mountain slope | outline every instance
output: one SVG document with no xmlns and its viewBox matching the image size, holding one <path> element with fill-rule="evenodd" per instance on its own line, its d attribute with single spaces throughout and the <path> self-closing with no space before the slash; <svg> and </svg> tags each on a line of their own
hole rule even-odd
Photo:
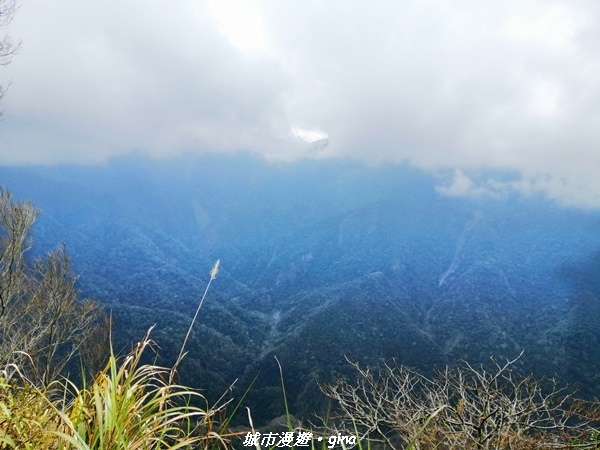
<svg viewBox="0 0 600 450">
<path fill-rule="evenodd" d="M 345 357 L 372 365 L 389 358 L 427 370 L 464 358 L 474 363 L 484 363 L 491 355 L 512 357 L 524 348 L 523 368 L 541 374 L 559 374 L 570 381 L 584 382 L 587 395 L 600 395 L 594 376 L 600 372 L 600 361 L 595 326 L 599 319 L 600 213 L 558 207 L 540 198 L 472 199 L 443 197 L 436 192 L 434 177 L 404 166 L 368 167 L 342 162 L 308 162 L 285 165 L 268 163 L 245 156 L 155 161 L 132 157 L 117 160 L 104 167 L 49 167 L 0 169 L 0 182 L 21 198 L 31 198 L 43 211 L 33 236 L 43 251 L 65 240 L 80 276 L 81 291 L 100 300 L 113 311 L 117 348 L 125 348 L 155 322 L 155 336 L 166 364 L 173 362 L 214 260 L 220 258 L 223 264 L 190 341 L 190 353 L 180 370 L 185 381 L 205 388 L 214 399 L 238 376 L 243 387 L 261 372 L 249 399 L 259 406 L 258 420 L 281 414 L 282 401 L 274 355 L 281 361 L 294 411 L 309 413 L 320 405 L 315 380 L 325 381 L 348 371 Z"/>
</svg>

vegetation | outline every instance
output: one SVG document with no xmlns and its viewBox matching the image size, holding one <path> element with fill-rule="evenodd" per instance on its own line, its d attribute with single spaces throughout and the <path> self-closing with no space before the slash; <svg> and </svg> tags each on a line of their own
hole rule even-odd
<svg viewBox="0 0 600 450">
<path fill-rule="evenodd" d="M 353 164 L 328 166 L 322 162 L 276 166 L 247 157 L 204 157 L 154 162 L 142 157 L 110 161 L 104 167 L 68 167 L 0 168 L 0 178 L 21 198 L 31 198 L 43 212 L 32 231 L 37 246 L 28 254 L 41 257 L 67 238 L 74 271 L 81 274 L 78 286 L 84 296 L 97 299 L 112 312 L 114 345 L 117 353 L 125 352 L 156 322 L 152 337 L 161 349 L 158 365 L 172 367 L 214 260 L 221 258 L 224 264 L 217 290 L 212 290 L 185 348 L 189 351 L 177 373 L 214 403 L 236 378 L 246 387 L 258 372 L 262 373 L 248 397 L 266 407 L 252 413 L 256 424 L 262 425 L 283 413 L 277 367 L 272 357 L 277 355 L 286 371 L 290 407 L 296 415 L 308 416 L 324 402 L 314 381 L 328 382 L 353 373 L 342 356 L 370 367 L 392 358 L 425 372 L 464 360 L 476 365 L 487 362 L 490 355 L 512 357 L 525 347 L 527 354 L 518 364 L 525 373 L 559 377 L 581 387 L 579 395 L 590 400 L 600 395 L 600 339 L 596 330 L 600 316 L 599 261 L 600 235 L 597 230 L 599 211 L 566 210 L 531 198 L 475 200 L 439 198 L 433 188 L 435 182 L 401 167 L 369 169 Z M 470 225 L 477 212 L 484 215 L 474 228 Z M 439 284 L 455 260 L 459 266 Z"/>
<path fill-rule="evenodd" d="M 84 369 L 92 370 L 102 348 L 96 345 L 107 322 L 100 320 L 103 311 L 96 302 L 79 300 L 75 288 L 75 281 L 64 246 L 29 265 L 25 253 L 29 245 L 28 235 L 36 216 L 36 209 L 28 202 L 15 202 L 8 191 L 0 189 L 0 392 L 0 448 L 113 449 L 208 448 L 215 440 L 224 446 L 225 438 L 215 428 L 218 408 L 209 408 L 202 394 L 174 383 L 177 366 L 185 355 L 184 348 L 206 293 L 200 302 L 176 363 L 171 369 L 142 363 L 143 350 L 153 345 L 148 334 L 125 358 L 118 358 L 111 352 L 106 365 L 87 384 L 85 375 L 81 380 L 83 388 L 63 376 L 79 355 Z M 210 282 L 217 276 L 218 261 L 211 272 Z"/>
<path fill-rule="evenodd" d="M 57 411 L 61 421 L 61 428 L 54 433 L 60 442 L 64 442 L 65 448 L 82 449 L 150 449 L 175 448 L 193 449 L 210 447 L 214 442 L 227 444 L 216 428 L 219 408 L 209 408 L 203 396 L 196 391 L 175 384 L 170 380 L 173 370 L 149 364 L 141 364 L 143 351 L 152 344 L 148 336 L 128 355 L 119 362 L 112 354 L 106 368 L 99 373 L 91 386 L 80 390 L 71 383 L 73 397 L 63 409 Z M 205 404 L 201 408 L 196 404 Z"/>
<path fill-rule="evenodd" d="M 144 351 L 155 346 L 148 334 L 124 357 L 115 356 L 111 348 L 106 349 L 108 361 L 97 374 L 92 365 L 101 359 L 102 346 L 95 345 L 108 325 L 97 302 L 79 300 L 66 251 L 63 246 L 30 264 L 26 254 L 30 244 L 28 234 L 38 212 L 29 202 L 15 202 L 8 191 L 0 190 L 0 349 L 0 449 L 157 449 L 228 448 L 233 446 L 237 435 L 248 435 L 243 431 L 231 434 L 229 427 L 232 416 L 225 413 L 226 403 L 218 402 L 213 406 L 197 391 L 176 383 L 177 371 L 186 354 L 186 346 L 210 285 L 218 274 L 219 260 L 212 269 L 209 280 L 180 348 L 179 355 L 171 368 L 143 362 Z M 355 363 L 356 379 L 341 378 L 335 383 L 321 385 L 322 392 L 335 403 L 325 429 L 307 430 L 293 424 L 280 363 L 276 360 L 281 379 L 287 432 L 314 436 L 312 445 L 371 446 L 382 445 L 394 449 L 473 449 L 600 448 L 596 429 L 600 414 L 597 403 L 579 401 L 572 391 L 562 387 L 554 380 L 518 375 L 519 357 L 500 363 L 493 359 L 490 368 L 467 364 L 439 371 L 432 378 L 402 365 L 384 365 L 377 368 L 364 368 Z M 91 377 L 82 376 L 79 381 L 67 378 L 65 369 L 72 368 L 77 356 Z M 259 437 L 249 414 L 248 420 L 252 434 Z M 261 449 L 261 440 L 255 439 L 254 446 Z"/>
<path fill-rule="evenodd" d="M 314 405 L 314 378 L 346 372 L 336 355 L 349 351 L 353 355 L 369 353 L 369 365 L 393 354 L 425 365 L 469 352 L 478 360 L 489 349 L 522 343 L 538 345 L 540 360 L 551 354 L 555 370 L 577 361 L 584 379 L 598 371 L 597 342 L 598 297 L 596 258 L 579 266 L 563 267 L 562 275 L 572 286 L 567 290 L 549 274 L 566 260 L 578 260 L 577 248 L 589 248 L 596 237 L 564 241 L 565 235 L 578 236 L 567 222 L 558 225 L 540 246 L 529 238 L 537 227 L 529 206 L 508 221 L 488 206 L 489 225 L 478 228 L 481 205 L 474 221 L 471 206 L 442 205 L 431 190 L 412 189 L 423 182 L 410 173 L 408 178 L 371 173 L 390 192 L 408 192 L 387 203 L 380 184 L 359 182 L 352 168 L 340 177 L 317 177 L 309 166 L 299 175 L 280 174 L 271 184 L 242 176 L 254 172 L 244 163 L 233 184 L 224 181 L 223 170 L 205 169 L 202 187 L 171 175 L 169 189 L 198 193 L 190 200 L 154 184 L 131 182 L 123 186 L 110 179 L 110 196 L 131 196 L 119 206 L 130 215 L 114 220 L 119 207 L 108 195 L 98 195 L 94 201 L 76 195 L 70 213 L 61 208 L 61 220 L 96 233 L 79 233 L 79 252 L 94 279 L 86 288 L 111 305 L 121 321 L 120 334 L 128 339 L 147 329 L 159 310 L 170 312 L 161 316 L 160 343 L 169 348 L 184 339 L 174 364 L 146 363 L 145 351 L 157 348 L 147 333 L 128 355 L 117 357 L 108 334 L 112 324 L 99 302 L 80 298 L 65 245 L 37 258 L 31 257 L 29 236 L 38 212 L 29 202 L 16 202 L 8 191 L 0 188 L 0 449 L 185 449 L 230 448 L 244 432 L 231 433 L 224 402 L 211 403 L 196 390 L 175 383 L 178 375 L 217 390 L 227 383 L 227 375 L 244 371 L 250 361 L 268 361 L 278 353 L 284 366 L 297 365 L 286 390 L 281 374 L 281 390 L 273 389 L 273 379 L 255 387 L 256 414 L 273 417 L 272 403 L 283 394 L 287 433 L 314 433 L 294 424 L 286 395 L 293 391 L 294 407 Z M 368 368 L 352 363 L 357 376 L 320 386 L 333 403 L 333 412 L 311 447 L 373 447 L 419 449 L 475 449 L 600 448 L 598 403 L 581 401 L 553 380 L 516 375 L 518 358 L 501 363 L 493 359 L 491 369 L 466 363 L 428 376 L 401 364 Z M 201 254 L 223 251 L 251 256 L 238 264 L 235 286 L 221 295 L 237 300 L 205 312 L 209 323 L 219 323 L 219 329 L 207 325 L 191 334 L 207 291 L 218 270 L 217 261 L 187 332 L 181 320 L 191 315 L 189 305 L 171 293 L 197 292 L 196 274 Z M 532 331 L 532 315 L 550 316 L 575 314 L 574 329 L 540 321 Z M 0 37 L 0 65 L 8 65 L 20 46 L 7 35 Z M 16 0 L 0 0 L 0 30 L 10 23 L 17 8 Z M 532 292 L 543 286 L 552 293 L 515 308 L 517 292 Z M 79 220 L 92 202 L 111 220 Z M 143 216 L 143 204 L 169 205 L 170 213 Z M 202 358 L 184 361 L 187 347 L 203 349 Z M 515 266 L 508 257 L 523 247 L 529 254 Z M 254 440 L 255 448 L 273 448 L 283 442 Z M 233 221 L 222 216 L 222 204 L 238 217 Z M 207 237 L 199 242 L 189 238 L 201 228 Z M 254 377 L 260 366 L 254 364 L 242 376 Z M 435 235 L 434 252 L 421 244 Z M 206 178 L 216 174 L 218 180 L 206 191 Z M 515 225 L 525 231 L 517 240 L 512 233 Z M 251 434 L 259 436 L 248 413 Z M 479 319 L 476 325 L 468 312 L 475 310 Z M 41 231 L 52 235 L 57 229 L 50 226 Z M 68 193 L 81 191 L 65 184 Z M 48 194 L 51 202 L 63 196 Z M 0 99 L 8 87 L 0 85 Z M 554 232 L 564 226 L 570 233 Z"/>
<path fill-rule="evenodd" d="M 8 33 L 7 33 L 0 37 L 0 66 L 7 66 L 11 61 L 13 56 L 19 51 L 20 43 L 14 41 Z M 18 9 L 17 0 L 0 0 L 0 29 L 3 29 L 8 26 L 13 19 L 17 9 Z M 8 87 L 6 86 L 0 86 L 0 100 L 4 95 Z"/>
<path fill-rule="evenodd" d="M 75 285 L 76 279 L 71 270 L 70 261 L 64 245 L 29 264 L 25 254 L 29 247 L 29 233 L 37 215 L 36 209 L 29 202 L 15 202 L 10 192 L 0 188 L 0 361 L 5 369 L 5 375 L 9 380 L 19 368 L 19 376 L 42 388 L 49 385 L 74 367 L 70 364 L 79 355 L 92 371 L 107 358 L 103 356 L 108 348 L 97 344 L 106 343 L 106 316 L 100 304 L 91 300 L 79 300 Z"/>
<path fill-rule="evenodd" d="M 132 449 L 186 449 L 209 448 L 214 444 L 225 445 L 225 436 L 221 436 L 218 429 L 219 408 L 209 408 L 199 392 L 165 381 L 171 370 L 150 364 L 141 364 L 142 353 L 153 344 L 147 337 L 122 359 L 111 355 L 105 368 L 98 373 L 90 385 L 81 389 L 69 381 L 57 382 L 42 391 L 23 380 L 0 381 L 0 449 Z M 200 402 L 205 407 L 195 406 Z"/>
<path fill-rule="evenodd" d="M 597 432 L 591 424 L 600 419 L 598 404 L 581 401 L 574 396 L 574 392 L 553 379 L 537 379 L 532 376 L 520 376 L 515 366 L 523 353 L 516 358 L 500 363 L 492 358 L 491 368 L 475 367 L 465 362 L 463 365 L 437 372 L 430 378 L 415 370 L 401 365 L 385 365 L 377 369 L 363 368 L 353 362 L 358 377 L 354 383 L 342 378 L 335 383 L 322 385 L 322 391 L 336 403 L 338 412 L 333 418 L 338 420 L 343 433 L 356 433 L 361 440 L 379 441 L 393 449 L 498 449 L 563 448 L 600 448 Z"/>
</svg>

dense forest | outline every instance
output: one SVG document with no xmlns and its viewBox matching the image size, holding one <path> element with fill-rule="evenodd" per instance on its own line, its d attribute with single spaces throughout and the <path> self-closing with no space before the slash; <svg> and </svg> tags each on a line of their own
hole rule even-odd
<svg viewBox="0 0 600 450">
<path fill-rule="evenodd" d="M 349 162 L 272 163 L 240 155 L 155 160 L 134 156 L 117 159 L 102 167 L 62 166 L 0 169 L 0 180 L 19 199 L 30 199 L 42 210 L 32 234 L 35 244 L 28 257 L 40 256 L 64 242 L 71 258 L 81 296 L 99 300 L 112 315 L 114 348 L 125 354 L 156 323 L 152 336 L 160 348 L 159 362 L 172 366 L 215 261 L 221 259 L 221 270 L 209 293 L 188 344 L 189 353 L 178 371 L 182 382 L 202 389 L 210 400 L 218 399 L 236 379 L 233 396 L 242 394 L 255 380 L 245 400 L 255 411 L 256 423 L 265 423 L 285 411 L 276 356 L 283 369 L 291 409 L 300 417 L 308 417 L 327 406 L 317 385 L 354 372 L 347 360 L 373 366 L 391 360 L 427 372 L 465 360 L 475 365 L 488 362 L 491 356 L 511 359 L 525 350 L 515 366 L 526 374 L 557 376 L 567 382 L 580 384 L 582 396 L 591 399 L 598 395 L 600 361 L 597 325 L 600 314 L 600 212 L 564 207 L 539 197 L 449 197 L 436 188 L 451 175 L 443 172 L 432 175 L 403 165 L 371 167 Z"/>
</svg>

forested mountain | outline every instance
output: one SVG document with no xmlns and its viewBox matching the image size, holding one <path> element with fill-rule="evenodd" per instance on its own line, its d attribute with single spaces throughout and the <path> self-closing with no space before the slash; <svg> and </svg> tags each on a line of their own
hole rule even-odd
<svg viewBox="0 0 600 450">
<path fill-rule="evenodd" d="M 247 398 L 258 420 L 266 420 L 282 413 L 283 402 L 275 356 L 281 361 L 292 411 L 307 415 L 322 406 L 315 381 L 326 381 L 349 371 L 345 357 L 371 365 L 393 358 L 426 371 L 464 359 L 474 364 L 483 363 L 492 355 L 514 357 L 523 349 L 522 369 L 541 375 L 558 374 L 567 381 L 581 383 L 585 396 L 600 396 L 600 341 L 597 328 L 600 318 L 600 212 L 562 207 L 539 197 L 455 198 L 441 195 L 436 188 L 440 178 L 406 166 L 368 167 L 349 162 L 317 161 L 282 164 L 237 155 L 151 161 L 137 156 L 117 159 L 104 166 L 61 166 L 0 169 L 0 184 L 13 191 L 17 198 L 32 200 L 42 211 L 34 232 L 35 252 L 46 251 L 64 241 L 80 276 L 79 287 L 84 295 L 100 300 L 113 312 L 115 348 L 127 349 L 153 324 L 163 363 L 172 365 L 215 260 L 221 258 L 221 270 L 209 293 L 189 345 L 190 353 L 181 367 L 182 382 L 205 389 L 214 400 L 237 378 L 238 393 L 259 375 Z"/>
</svg>

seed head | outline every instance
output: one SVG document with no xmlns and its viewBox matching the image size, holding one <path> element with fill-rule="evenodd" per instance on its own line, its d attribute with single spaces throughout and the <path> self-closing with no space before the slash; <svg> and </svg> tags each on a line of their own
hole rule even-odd
<svg viewBox="0 0 600 450">
<path fill-rule="evenodd" d="M 210 273 L 210 276 L 211 280 L 215 279 L 218 272 L 220 263 L 220 259 L 217 259 Z"/>
</svg>

